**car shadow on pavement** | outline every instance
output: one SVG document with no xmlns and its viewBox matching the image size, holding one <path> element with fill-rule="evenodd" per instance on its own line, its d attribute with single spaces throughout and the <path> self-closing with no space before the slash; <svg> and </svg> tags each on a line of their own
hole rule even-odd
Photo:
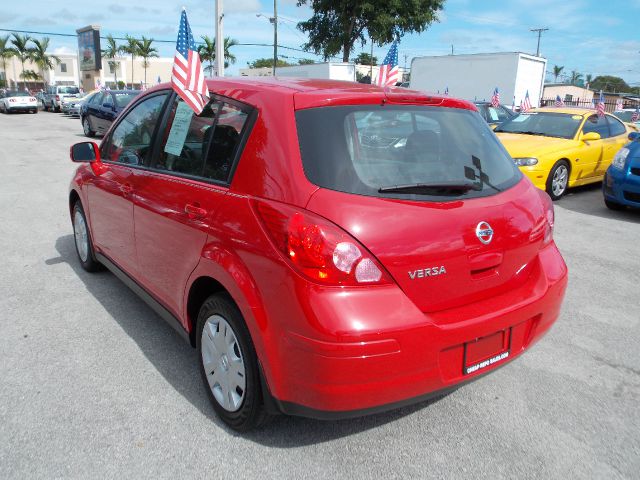
<svg viewBox="0 0 640 480">
<path fill-rule="evenodd" d="M 178 392 L 212 422 L 230 435 L 242 437 L 265 446 L 280 448 L 292 448 L 325 442 L 355 434 L 398 420 L 440 400 L 442 397 L 383 413 L 353 419 L 336 421 L 324 421 L 280 415 L 260 429 L 243 434 L 231 430 L 222 423 L 215 414 L 201 382 L 196 351 L 188 344 L 141 299 L 110 272 L 89 273 L 83 270 L 77 259 L 73 235 L 58 237 L 55 247 L 60 257 L 45 260 L 47 266 L 66 262 L 84 283 L 88 291 L 138 346 L 144 355 L 170 384 Z"/>
<path fill-rule="evenodd" d="M 633 223 L 640 223 L 640 209 L 633 209 L 627 208 L 620 211 L 616 211 L 608 209 L 604 202 L 601 183 L 596 183 L 570 189 L 566 195 L 554 203 L 555 207 L 559 207 L 579 213 Z"/>
</svg>

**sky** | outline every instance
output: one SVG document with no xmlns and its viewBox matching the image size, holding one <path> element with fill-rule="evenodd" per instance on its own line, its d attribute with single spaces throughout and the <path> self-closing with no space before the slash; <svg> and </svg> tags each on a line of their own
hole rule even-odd
<svg viewBox="0 0 640 480">
<path fill-rule="evenodd" d="M 584 74 L 620 76 L 633 86 L 640 86 L 640 0 L 608 0 L 605 6 L 600 0 L 447 0 L 443 10 L 438 13 L 439 20 L 422 33 L 403 36 L 399 46 L 399 64 L 410 66 L 412 57 L 428 55 L 448 55 L 452 48 L 456 54 L 516 51 L 536 53 L 537 35 L 530 28 L 550 28 L 542 35 L 540 53 L 548 59 L 548 72 L 556 65 L 563 66 L 565 75 L 575 70 Z M 161 56 L 173 56 L 181 7 L 185 6 L 196 41 L 202 35 L 214 36 L 214 0 L 201 1 L 185 0 L 181 4 L 168 0 L 106 0 L 98 4 L 84 0 L 67 0 L 60 2 L 45 0 L 25 0 L 21 2 L 5 2 L 0 12 L 0 29 L 75 34 L 76 29 L 91 24 L 100 24 L 102 35 L 112 34 L 116 37 L 143 35 L 168 42 L 154 44 Z M 273 15 L 273 2 L 261 0 L 227 0 L 224 4 L 224 37 L 229 36 L 241 43 L 264 43 L 265 47 L 240 45 L 231 50 L 238 60 L 226 71 L 234 76 L 253 59 L 272 56 L 273 27 L 266 17 Z M 312 13 L 308 6 L 298 7 L 295 0 L 278 0 L 279 25 L 278 30 L 278 45 L 299 49 L 307 39 L 296 27 L 297 22 L 308 19 Z M 52 53 L 75 53 L 76 41 L 73 37 L 51 36 Z M 321 60 L 314 54 L 280 48 L 279 55 L 293 63 L 302 58 Z M 381 62 L 391 45 L 374 46 L 374 54 Z M 357 43 L 352 57 L 361 51 L 369 52 L 371 46 Z"/>
</svg>

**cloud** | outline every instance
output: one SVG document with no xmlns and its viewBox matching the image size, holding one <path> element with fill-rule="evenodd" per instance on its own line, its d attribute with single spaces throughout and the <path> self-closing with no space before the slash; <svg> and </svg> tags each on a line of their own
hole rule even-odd
<svg viewBox="0 0 640 480">
<path fill-rule="evenodd" d="M 53 50 L 53 54 L 56 55 L 73 55 L 77 54 L 77 51 L 69 47 L 64 46 L 62 47 L 58 47 L 54 49 Z"/>
<path fill-rule="evenodd" d="M 53 14 L 54 17 L 60 17 L 66 20 L 68 20 L 72 21 L 78 18 L 78 16 L 70 11 L 66 8 L 62 8 L 64 9 L 58 11 L 54 13 Z"/>
<path fill-rule="evenodd" d="M 109 4 L 107 7 L 108 10 L 115 13 L 124 13 L 126 9 L 126 7 L 118 4 Z"/>
<path fill-rule="evenodd" d="M 177 25 L 174 27 L 166 25 L 167 26 L 156 26 L 149 29 L 149 34 L 156 35 L 160 37 L 165 37 L 175 35 L 177 34 Z M 164 39 L 166 38 L 161 38 Z"/>
<path fill-rule="evenodd" d="M 37 26 L 48 25 L 54 25 L 59 23 L 56 20 L 50 17 L 35 17 L 27 17 L 22 20 L 21 25 L 31 27 L 35 25 Z"/>
</svg>

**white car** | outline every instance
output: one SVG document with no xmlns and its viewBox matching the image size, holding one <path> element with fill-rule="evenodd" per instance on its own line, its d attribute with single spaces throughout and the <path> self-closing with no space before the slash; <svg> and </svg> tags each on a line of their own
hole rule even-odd
<svg viewBox="0 0 640 480">
<path fill-rule="evenodd" d="M 38 113 L 38 106 L 37 99 L 29 94 L 28 92 L 20 91 L 8 91 L 0 94 L 0 110 L 4 113 L 11 113 L 17 111 L 21 111 Z"/>
<path fill-rule="evenodd" d="M 77 95 L 80 91 L 77 86 L 57 86 L 55 85 L 47 87 L 44 104 L 44 111 L 54 111 L 59 112 L 61 108 L 61 102 L 64 97 Z"/>
</svg>

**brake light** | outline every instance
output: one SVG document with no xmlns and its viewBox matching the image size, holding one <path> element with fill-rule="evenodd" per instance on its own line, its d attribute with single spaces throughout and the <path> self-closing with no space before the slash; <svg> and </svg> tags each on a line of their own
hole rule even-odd
<svg viewBox="0 0 640 480">
<path fill-rule="evenodd" d="M 11 98 L 10 97 L 9 102 L 13 103 L 17 101 L 15 98 Z"/>
<path fill-rule="evenodd" d="M 551 242 L 553 238 L 553 232 L 555 219 L 555 215 L 553 203 L 551 199 L 547 193 L 541 190 L 538 190 L 542 201 L 545 212 L 545 228 L 543 244 L 547 244 Z"/>
<path fill-rule="evenodd" d="M 273 202 L 257 201 L 253 204 L 258 215 L 276 248 L 296 271 L 311 280 L 321 284 L 346 286 L 391 284 L 390 277 L 376 259 L 355 239 L 346 232 L 328 220 L 302 209 Z"/>
<path fill-rule="evenodd" d="M 34 97 L 30 97 L 30 99 L 28 99 L 32 102 L 35 102 L 37 99 Z"/>
</svg>

